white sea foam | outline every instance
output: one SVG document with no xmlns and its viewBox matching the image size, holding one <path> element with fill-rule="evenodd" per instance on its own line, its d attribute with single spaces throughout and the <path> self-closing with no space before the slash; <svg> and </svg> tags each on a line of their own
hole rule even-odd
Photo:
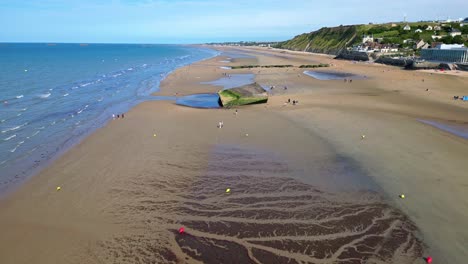
<svg viewBox="0 0 468 264">
<path fill-rule="evenodd" d="M 18 112 L 17 116 L 21 116 L 23 114 L 19 113 Z"/>
<path fill-rule="evenodd" d="M 17 146 L 19 146 L 23 144 L 24 144 L 25 141 L 20 141 L 22 142 L 19 142 Z"/>
<path fill-rule="evenodd" d="M 16 96 L 16 99 L 20 99 L 24 97 L 24 95 L 20 95 Z"/>
<path fill-rule="evenodd" d="M 5 163 L 9 160 L 5 160 L 1 162 L 0 161 L 0 165 L 6 164 Z"/>
<path fill-rule="evenodd" d="M 69 95 L 67 92 L 66 94 L 62 95 L 65 97 Z"/>
<path fill-rule="evenodd" d="M 72 90 L 80 88 L 78 86 L 74 86 L 73 88 L 72 86 Z"/>
<path fill-rule="evenodd" d="M 23 112 L 27 110 L 29 108 L 24 108 L 20 110 L 23 111 Z"/>
<path fill-rule="evenodd" d="M 133 70 L 133 68 L 129 68 L 126 70 L 131 71 Z"/>
<path fill-rule="evenodd" d="M 40 133 L 40 131 L 37 131 L 33 133 L 30 137 L 33 137 Z"/>
<path fill-rule="evenodd" d="M 56 123 L 56 121 L 54 121 L 49 125 L 55 125 Z"/>
<path fill-rule="evenodd" d="M 6 129 L 1 131 L 1 133 L 5 133 L 10 131 L 14 131 L 19 129 L 24 126 L 28 124 L 27 123 L 23 123 L 25 124 L 17 126 L 10 128 Z"/>
<path fill-rule="evenodd" d="M 84 87 L 88 86 L 94 83 L 92 82 L 88 83 L 82 84 L 79 86 Z"/>
<path fill-rule="evenodd" d="M 83 111 L 83 109 L 82 109 L 78 111 L 77 114 L 81 114 Z"/>
<path fill-rule="evenodd" d="M 10 150 L 11 153 L 14 153 L 18 147 L 17 145 L 15 148 Z"/>
<path fill-rule="evenodd" d="M 13 135 L 2 140 L 6 141 L 10 141 L 9 140 L 16 137 L 16 134 Z"/>
<path fill-rule="evenodd" d="M 44 94 L 40 94 L 39 97 L 45 99 L 51 96 L 51 93 L 48 93 Z"/>
<path fill-rule="evenodd" d="M 99 102 L 103 101 L 103 98 L 102 97 L 97 100 Z"/>
</svg>

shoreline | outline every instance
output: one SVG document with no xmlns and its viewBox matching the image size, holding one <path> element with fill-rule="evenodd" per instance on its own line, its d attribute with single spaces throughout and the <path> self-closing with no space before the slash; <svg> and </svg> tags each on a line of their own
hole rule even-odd
<svg viewBox="0 0 468 264">
<path fill-rule="evenodd" d="M 428 233 L 431 228 L 440 226 L 444 215 L 458 208 L 463 211 L 462 199 L 448 207 L 446 203 L 461 195 L 463 186 L 455 186 L 457 181 L 467 184 L 458 172 L 467 151 L 467 141 L 415 122 L 414 117 L 428 117 L 467 122 L 465 105 L 457 105 L 444 97 L 460 88 L 456 85 L 468 82 L 458 77 L 423 76 L 432 90 L 426 94 L 417 76 L 388 67 L 374 67 L 334 61 L 335 66 L 325 70 L 370 74 L 375 78 L 346 84 L 341 81 L 319 81 L 302 74 L 302 69 L 244 69 L 227 71 L 240 74 L 254 73 L 256 82 L 266 85 L 289 86 L 287 91 L 275 90 L 267 105 L 239 107 L 239 116 L 225 109 L 195 109 L 179 106 L 166 101 L 144 102 L 131 109 L 124 120 L 109 123 L 78 144 L 5 200 L 0 201 L 0 228 L 4 229 L 4 239 L 0 240 L 1 256 L 10 256 L 4 262 L 22 259 L 19 249 L 7 241 L 17 238 L 37 259 L 38 264 L 57 260 L 50 249 L 56 247 L 68 264 L 80 261 L 67 258 L 71 254 L 92 263 L 112 260 L 112 253 L 120 256 L 113 261 L 126 261 L 124 255 L 139 247 L 149 251 L 154 241 L 170 244 L 166 249 L 156 248 L 157 255 L 137 255 L 143 260 L 197 258 L 180 247 L 199 248 L 207 259 L 212 248 L 198 247 L 206 243 L 220 243 L 244 256 L 242 247 L 253 250 L 258 258 L 271 259 L 272 246 L 266 242 L 260 247 L 243 240 L 231 240 L 232 236 L 208 229 L 203 224 L 205 210 L 226 210 L 230 215 L 213 214 L 213 225 L 243 223 L 255 220 L 237 214 L 229 206 L 230 200 L 223 191 L 229 186 L 238 207 L 249 210 L 240 199 L 246 198 L 266 209 L 261 197 L 271 197 L 288 202 L 287 196 L 309 195 L 323 197 L 314 192 L 341 193 L 340 188 L 346 190 L 358 207 L 370 205 L 354 194 L 372 187 L 374 181 L 383 188 L 390 202 L 409 216 L 422 231 L 425 242 L 429 241 L 429 253 L 439 260 L 455 262 L 467 253 L 458 244 L 451 250 L 433 242 L 442 235 L 442 241 L 458 241 L 449 230 L 462 226 L 467 216 L 462 213 L 450 225 Z M 218 56 L 175 70 L 162 81 L 158 95 L 203 93 L 217 91 L 219 87 L 199 84 L 220 78 L 222 71 Z M 325 57 L 286 54 L 294 65 L 309 61 L 330 61 Z M 287 60 L 274 56 L 256 54 L 257 64 Z M 182 225 L 187 226 L 189 236 L 181 237 L 173 234 Z M 305 259 L 284 250 L 277 249 L 281 257 Z M 299 221 L 297 216 L 280 221 L 284 226 Z M 289 98 L 300 100 L 298 106 L 282 105 Z M 425 166 L 425 158 L 440 168 L 434 171 Z M 79 241 L 71 244 L 65 238 L 75 234 Z M 413 253 L 407 252 L 401 263 L 409 263 Z M 225 121 L 226 127 L 221 130 L 215 127 L 219 120 Z M 403 202 L 396 196 L 405 192 L 409 198 Z M 254 222 L 256 229 L 264 228 L 265 222 Z M 258 181 L 254 187 L 246 186 L 243 182 Z M 438 175 L 439 170 L 451 178 L 441 179 Z M 265 221 L 272 218 L 269 213 L 261 215 Z M 224 175 L 227 179 L 216 181 L 216 175 Z M 440 82 L 446 83 L 447 90 L 440 90 Z M 432 204 L 440 213 L 433 212 L 427 204 Z M 232 64 L 242 64 L 244 59 L 237 59 Z M 239 174 L 247 174 L 245 179 L 235 177 Z M 425 192 L 431 192 L 434 197 L 425 197 Z M 94 256 L 86 256 L 85 251 L 92 251 Z M 55 186 L 63 186 L 60 192 L 55 191 Z M 278 188 L 286 188 L 283 196 Z M 288 182 L 274 180 L 291 178 Z M 382 70 L 390 69 L 391 73 L 385 74 Z M 366 140 L 361 140 L 361 134 L 366 134 Z M 256 161 L 258 165 L 252 165 L 248 160 Z M 30 231 L 29 235 L 24 234 L 23 228 Z M 404 234 L 412 238 L 413 231 Z M 288 209 L 277 207 L 275 212 Z M 231 222 L 237 218 L 244 219 L 239 222 Z M 261 176 L 271 182 L 263 182 Z M 226 163 L 232 157 L 234 162 Z"/>
<path fill-rule="evenodd" d="M 105 122 L 94 122 L 82 133 L 77 136 L 69 138 L 60 146 L 58 151 L 49 156 L 38 165 L 35 164 L 30 168 L 21 172 L 21 170 L 16 171 L 16 178 L 20 180 L 16 180 L 12 183 L 5 186 L 1 186 L 0 191 L 0 199 L 3 199 L 13 193 L 32 177 L 33 177 L 52 164 L 67 152 L 98 130 L 103 128 L 114 120 L 110 117 L 103 117 L 106 112 L 101 112 L 98 116 L 95 121 L 103 120 Z M 152 100 L 149 97 L 147 100 L 135 98 L 132 102 L 126 102 L 121 104 L 127 106 L 123 107 L 128 111 L 140 104 Z M 210 59 L 219 55 L 220 54 L 215 54 L 204 59 L 199 60 L 186 64 L 181 64 L 171 71 L 167 72 L 159 82 L 160 83 L 168 76 L 177 69 L 182 68 L 188 65 Z M 157 96 L 158 91 L 147 94 L 150 97 Z M 202 48 L 194 46 L 190 48 Z M 215 49 L 209 49 L 213 51 Z"/>
</svg>

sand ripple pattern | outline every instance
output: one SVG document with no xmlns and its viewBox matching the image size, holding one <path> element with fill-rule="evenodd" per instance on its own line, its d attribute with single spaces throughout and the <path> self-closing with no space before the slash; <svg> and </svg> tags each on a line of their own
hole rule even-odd
<svg viewBox="0 0 468 264">
<path fill-rule="evenodd" d="M 132 196 L 132 203 L 123 203 L 115 213 L 115 220 L 131 229 L 128 233 L 102 243 L 103 251 L 101 258 L 106 262 L 121 263 L 335 263 L 343 264 L 366 263 L 412 263 L 420 260 L 423 247 L 416 235 L 416 227 L 402 213 L 388 205 L 376 194 L 370 192 L 348 193 L 328 193 L 288 177 L 288 168 L 284 163 L 262 154 L 250 152 L 237 148 L 221 148 L 216 150 L 208 169 L 198 168 L 193 164 L 165 164 L 174 168 L 172 176 L 163 180 L 145 175 L 129 184 L 125 189 L 116 189 L 113 194 L 119 197 Z M 196 169 L 204 174 L 191 182 L 174 175 Z M 177 233 L 180 226 L 186 227 L 186 234 Z M 230 194 L 224 191 L 230 187 Z"/>
</svg>

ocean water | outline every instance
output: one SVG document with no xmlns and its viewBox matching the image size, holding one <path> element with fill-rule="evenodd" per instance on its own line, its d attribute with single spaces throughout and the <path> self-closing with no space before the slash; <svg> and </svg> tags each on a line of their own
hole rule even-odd
<svg viewBox="0 0 468 264">
<path fill-rule="evenodd" d="M 68 148 L 97 128 L 102 126 L 112 118 L 112 114 L 124 113 L 133 106 L 143 101 L 169 99 L 150 95 L 158 90 L 160 81 L 176 68 L 217 55 L 213 50 L 186 46 L 168 45 L 131 45 L 91 44 L 87 45 L 73 44 L 38 44 L 0 43 L 0 193 L 25 179 Z"/>
</svg>

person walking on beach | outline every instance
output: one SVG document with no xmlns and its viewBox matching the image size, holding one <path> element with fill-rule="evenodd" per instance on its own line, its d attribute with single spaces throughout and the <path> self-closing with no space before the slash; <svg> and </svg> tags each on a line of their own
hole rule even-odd
<svg viewBox="0 0 468 264">
<path fill-rule="evenodd" d="M 124 113 L 121 114 L 123 120 L 124 117 Z"/>
</svg>

